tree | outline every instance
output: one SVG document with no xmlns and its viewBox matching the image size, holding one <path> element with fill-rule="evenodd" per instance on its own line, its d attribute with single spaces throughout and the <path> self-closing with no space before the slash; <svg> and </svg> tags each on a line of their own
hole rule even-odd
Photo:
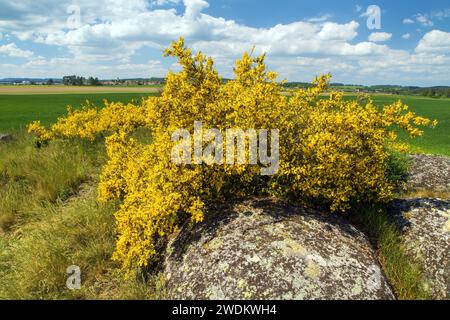
<svg viewBox="0 0 450 320">
<path fill-rule="evenodd" d="M 63 79 L 63 84 L 65 85 L 80 86 L 84 85 L 85 79 L 86 78 L 74 75 L 70 75 L 72 76 L 64 76 Z"/>
<path fill-rule="evenodd" d="M 87 82 L 89 86 L 100 86 L 101 84 L 98 78 L 93 78 L 92 76 L 88 78 Z"/>
</svg>

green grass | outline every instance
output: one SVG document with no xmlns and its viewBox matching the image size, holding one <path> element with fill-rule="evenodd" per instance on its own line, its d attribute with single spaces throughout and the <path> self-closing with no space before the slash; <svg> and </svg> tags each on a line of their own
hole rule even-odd
<svg viewBox="0 0 450 320">
<path fill-rule="evenodd" d="M 438 120 L 439 124 L 436 128 L 425 128 L 423 136 L 415 139 L 411 139 L 404 133 L 399 133 L 399 138 L 403 141 L 407 142 L 411 147 L 411 152 L 442 155 L 450 156 L 450 99 L 435 99 L 423 97 L 404 96 L 384 95 L 374 95 L 373 97 L 376 104 L 380 106 L 390 104 L 400 99 L 404 103 L 410 107 L 410 110 L 421 116 Z M 357 96 L 347 96 L 348 99 L 353 99 Z"/>
<path fill-rule="evenodd" d="M 99 93 L 97 94 L 66 94 L 22 95 L 0 95 L 0 133 L 13 131 L 24 127 L 29 123 L 35 120 L 40 120 L 44 125 L 48 125 L 52 123 L 60 116 L 65 114 L 67 105 L 71 105 L 76 108 L 81 106 L 87 99 L 96 105 L 101 106 L 104 99 L 112 101 L 128 102 L 132 100 L 140 100 L 141 98 L 154 94 L 134 93 Z M 403 133 L 400 134 L 400 139 L 409 143 L 412 148 L 412 152 L 419 153 L 438 154 L 450 156 L 450 99 L 435 99 L 423 97 L 384 95 L 374 95 L 374 101 L 380 106 L 394 102 L 399 99 L 410 106 L 411 110 L 422 116 L 428 117 L 439 121 L 438 127 L 434 129 L 427 128 L 423 136 L 416 139 L 410 139 Z M 354 99 L 356 96 L 348 94 L 347 99 Z"/>
<path fill-rule="evenodd" d="M 124 279 L 118 264 L 110 259 L 115 247 L 114 217 L 113 213 L 116 209 L 113 204 L 99 204 L 96 200 L 95 187 L 88 187 L 83 196 L 73 200 L 66 204 L 54 204 L 36 209 L 41 219 L 29 223 L 23 226 L 14 234 L 0 238 L 0 299 L 145 299 L 156 298 L 157 286 L 160 279 L 159 275 L 151 276 L 146 280 L 140 276 Z M 72 291 L 67 288 L 66 283 L 68 275 L 65 270 L 73 264 L 81 268 L 81 289 Z"/>
<path fill-rule="evenodd" d="M 98 203 L 97 198 L 98 172 L 104 160 L 104 148 L 98 144 L 75 140 L 55 141 L 39 149 L 35 147 L 31 138 L 26 135 L 16 136 L 14 141 L 0 145 L 0 299 L 150 299 L 159 298 L 164 295 L 162 277 L 157 273 L 142 274 L 138 272 L 135 277 L 124 279 L 119 266 L 111 258 L 115 248 L 115 224 L 114 213 L 117 209 L 117 203 Z M 71 291 L 66 286 L 67 275 L 66 268 L 72 265 L 81 267 L 82 290 Z"/>
<path fill-rule="evenodd" d="M 429 128 L 425 128 L 423 136 L 415 139 L 408 139 L 405 134 L 400 135 L 400 138 L 408 142 L 411 146 L 413 152 L 421 153 L 445 155 L 450 156 L 450 99 L 434 99 L 418 97 L 400 96 L 401 100 L 410 107 L 410 109 L 419 115 L 432 119 L 436 119 L 439 123 L 437 127 L 433 129 Z M 374 100 L 379 104 L 388 104 L 396 101 L 399 97 L 381 96 L 376 96 Z"/>
<path fill-rule="evenodd" d="M 113 214 L 116 210 L 116 204 L 101 204 L 96 201 L 96 187 L 99 171 L 104 160 L 104 149 L 100 145 L 77 140 L 55 141 L 39 149 L 34 146 L 32 137 L 23 133 L 24 126 L 34 120 L 40 120 L 47 125 L 66 112 L 66 105 L 78 107 L 87 99 L 101 107 L 103 99 L 126 102 L 146 96 L 142 93 L 130 94 L 113 93 L 111 94 L 0 95 L 0 132 L 14 132 L 14 140 L 0 145 L 0 298 L 58 299 L 159 298 L 164 296 L 163 282 L 159 274 L 139 274 L 135 277 L 124 280 L 117 264 L 110 259 L 115 247 L 115 231 Z M 422 299 L 428 297 L 422 286 L 422 271 L 419 263 L 408 256 L 400 240 L 400 234 L 382 207 L 362 208 L 354 219 L 370 236 L 377 247 L 379 258 L 384 270 L 398 297 L 402 299 Z M 415 152 L 450 155 L 450 100 L 379 95 L 373 98 L 378 105 L 390 104 L 400 98 L 417 114 L 438 120 L 441 124 L 435 129 L 426 129 L 424 137 L 411 141 L 404 136 L 400 136 L 411 144 Z M 82 291 L 68 291 L 65 284 L 67 277 L 66 268 L 71 265 L 81 266 L 82 272 Z M 396 181 L 402 181 L 406 167 L 406 159 L 396 156 L 390 160 L 389 176 Z"/>
<path fill-rule="evenodd" d="M 36 120 L 40 120 L 44 125 L 48 125 L 52 123 L 60 116 L 66 113 L 67 106 L 70 105 L 77 108 L 84 104 L 86 99 L 98 106 L 103 106 L 103 100 L 122 102 L 126 103 L 135 100 L 140 100 L 141 98 L 149 96 L 154 94 L 134 93 L 99 93 L 97 94 L 47 94 L 25 95 L 0 95 L 0 133 L 8 132 L 23 128 L 29 123 Z"/>
<path fill-rule="evenodd" d="M 402 238 L 401 232 L 389 216 L 385 204 L 356 204 L 350 214 L 350 220 L 362 229 L 376 247 L 379 261 L 383 268 L 383 270 L 394 291 L 397 298 L 403 300 L 419 300 L 432 298 L 429 292 L 426 291 L 426 283 L 423 275 L 422 264 L 410 255 L 406 251 Z M 403 185 L 407 180 L 407 175 L 410 165 L 408 158 L 403 154 L 393 151 L 391 154 L 388 164 L 388 178 L 398 187 L 398 191 L 401 191 Z"/>
<path fill-rule="evenodd" d="M 124 279 L 118 264 L 111 260 L 116 241 L 114 213 L 117 209 L 117 203 L 101 203 L 97 201 L 96 186 L 98 182 L 98 170 L 104 160 L 104 150 L 97 144 L 86 143 L 76 140 L 56 141 L 39 149 L 35 148 L 29 136 L 23 135 L 0 147 L 0 172 L 1 176 L 0 197 L 0 217 L 7 217 L 8 224 L 4 234 L 0 235 L 0 299 L 157 299 L 165 297 L 164 281 L 157 269 L 146 273 L 138 272 L 134 277 Z M 378 255 L 384 270 L 398 297 L 402 299 L 423 299 L 428 297 L 422 286 L 422 272 L 418 263 L 408 256 L 400 240 L 400 233 L 389 219 L 383 208 L 365 207 L 353 216 L 354 221 L 365 229 L 378 248 Z M 82 273 L 82 290 L 69 291 L 66 286 L 66 268 L 72 265 L 80 266 Z M 390 178 L 396 181 L 402 181 L 407 166 L 405 159 L 396 155 L 390 161 Z M 62 173 L 61 168 L 65 168 L 68 173 Z"/>
<path fill-rule="evenodd" d="M 114 94 L 76 95 L 72 94 L 52 95 L 0 95 L 0 132 L 11 132 L 15 138 L 9 143 L 0 143 L 0 299 L 150 299 L 164 296 L 161 277 L 157 274 L 149 273 L 145 274 L 139 273 L 134 277 L 125 280 L 119 267 L 111 258 L 115 248 L 115 231 L 114 212 L 118 209 L 113 203 L 102 204 L 97 202 L 96 192 L 99 172 L 105 159 L 103 143 L 92 143 L 75 139 L 64 141 L 53 141 L 48 145 L 37 148 L 31 135 L 27 135 L 22 128 L 31 121 L 39 120 L 48 125 L 65 112 L 68 104 L 78 107 L 87 99 L 100 106 L 103 99 L 126 102 L 146 96 L 142 94 Z M 66 286 L 66 268 L 71 265 L 80 266 L 82 273 L 82 290 L 69 291 Z"/>
<path fill-rule="evenodd" d="M 98 172 L 100 165 L 105 158 L 103 148 L 100 144 L 91 144 L 82 140 L 62 141 L 57 141 L 44 148 L 35 148 L 32 136 L 24 133 L 20 134 L 16 133 L 14 140 L 9 143 L 0 144 L 0 228 L 7 230 L 20 221 L 31 215 L 36 204 L 66 199 L 77 191 L 77 187 L 83 182 L 89 180 L 91 176 Z"/>
<path fill-rule="evenodd" d="M 415 260 L 407 254 L 405 247 L 401 240 L 401 236 L 400 232 L 394 223 L 390 220 L 385 208 L 381 206 L 367 206 L 358 209 L 350 218 L 365 231 L 373 241 L 377 247 L 378 257 L 386 276 L 393 288 L 397 298 L 403 300 L 417 300 L 430 299 L 431 297 L 424 287 L 426 287 L 420 262 Z"/>
</svg>

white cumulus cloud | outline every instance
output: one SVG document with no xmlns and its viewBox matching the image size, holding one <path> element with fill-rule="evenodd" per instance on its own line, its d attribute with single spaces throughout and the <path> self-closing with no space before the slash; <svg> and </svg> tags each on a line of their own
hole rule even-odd
<svg viewBox="0 0 450 320">
<path fill-rule="evenodd" d="M 28 58 L 28 62 L 20 64 L 6 64 L 0 57 L 0 77 L 7 75 L 40 76 L 60 76 L 68 74 L 92 75 L 102 77 L 128 77 L 163 76 L 173 61 L 159 61 L 153 55 L 145 60 L 146 51 L 161 51 L 180 36 L 184 37 L 188 46 L 214 57 L 219 71 L 226 76 L 231 76 L 233 63 L 244 51 L 256 46 L 255 54 L 266 52 L 269 66 L 290 80 L 309 81 L 317 74 L 331 72 L 335 75 L 334 81 L 373 84 L 391 82 L 401 83 L 419 79 L 424 82 L 450 81 L 450 58 L 447 32 L 436 30 L 425 34 L 414 50 L 395 50 L 389 42 L 382 43 L 392 38 L 391 33 L 377 32 L 370 35 L 368 41 L 359 41 L 358 34 L 361 27 L 357 21 L 334 22 L 329 14 L 308 19 L 300 18 L 296 21 L 260 27 L 205 13 L 211 1 L 199 0 L 80 0 L 75 1 L 33 0 L 2 0 L 0 4 L 0 33 L 12 35 L 8 42 L 16 41 L 0 47 L 0 55 Z M 79 7 L 81 27 L 72 29 L 67 28 L 68 15 L 67 8 L 75 2 Z M 27 49 L 38 43 L 40 49 L 47 46 L 46 57 L 38 57 L 30 51 L 20 49 L 24 43 Z M 409 20 L 420 24 L 420 16 L 416 15 Z M 410 23 L 406 18 L 403 23 Z"/>
<path fill-rule="evenodd" d="M 421 53 L 427 52 L 425 53 L 433 53 L 450 54 L 450 33 L 438 30 L 432 30 L 423 36 L 418 45 L 415 51 Z"/>
<path fill-rule="evenodd" d="M 392 38 L 392 34 L 391 33 L 381 32 L 375 32 L 370 34 L 368 40 L 372 42 L 384 42 L 389 40 Z"/>
<path fill-rule="evenodd" d="M 18 46 L 14 43 L 8 43 L 10 44 L 0 46 L 0 54 L 4 54 L 11 57 L 30 58 L 35 54 L 31 51 L 27 50 L 23 50 L 17 47 Z"/>
</svg>

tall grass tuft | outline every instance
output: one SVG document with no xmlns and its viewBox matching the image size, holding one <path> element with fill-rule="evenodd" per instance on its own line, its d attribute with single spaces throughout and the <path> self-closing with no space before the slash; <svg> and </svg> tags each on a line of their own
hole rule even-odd
<svg viewBox="0 0 450 320">
<path fill-rule="evenodd" d="M 386 211 L 385 205 L 381 204 L 359 204 L 351 211 L 350 220 L 359 226 L 371 239 L 374 244 L 377 248 L 379 260 L 388 279 L 393 288 L 398 299 L 407 300 L 428 299 L 429 295 L 425 288 L 422 268 L 420 262 L 407 254 L 406 249 L 401 239 L 401 233 Z M 401 153 L 390 150 L 390 155 L 387 165 L 387 170 L 388 178 L 396 188 L 398 193 L 403 192 L 408 176 L 408 171 L 410 167 L 410 161 L 407 156 Z"/>
<path fill-rule="evenodd" d="M 162 297 L 164 293 L 162 277 L 157 274 L 149 274 L 137 273 L 136 277 L 124 280 L 119 267 L 111 258 L 116 242 L 114 213 L 117 209 L 116 204 L 112 203 L 101 204 L 96 201 L 97 195 L 98 171 L 105 159 L 105 153 L 101 144 L 76 140 L 54 141 L 37 149 L 32 138 L 24 133 L 16 133 L 14 141 L 0 145 L 0 299 L 145 299 Z M 66 268 L 72 265 L 80 266 L 82 284 L 80 290 L 70 291 L 65 284 L 67 279 Z"/>
<path fill-rule="evenodd" d="M 389 218 L 385 208 L 376 206 L 372 206 L 361 210 L 365 211 L 352 215 L 352 219 L 372 238 L 378 250 L 378 257 L 385 273 L 396 294 L 397 298 L 403 300 L 420 300 L 430 298 L 429 292 L 427 292 L 420 262 L 416 260 L 411 256 L 407 254 L 406 249 L 401 240 L 401 235 L 396 225 Z"/>
<path fill-rule="evenodd" d="M 12 142 L 0 145 L 0 228 L 7 231 L 17 223 L 26 221 L 33 213 L 37 203 L 54 202 L 58 199 L 63 200 L 76 193 L 79 185 L 89 179 L 98 169 L 98 163 L 103 161 L 103 151 L 100 145 L 77 140 L 63 141 L 56 141 L 46 146 L 39 148 L 35 146 L 32 138 L 26 134 L 18 133 Z"/>
<path fill-rule="evenodd" d="M 156 297 L 153 291 L 154 286 L 148 285 L 147 281 L 142 278 L 124 280 L 117 265 L 111 259 L 115 244 L 114 219 L 113 212 L 117 209 L 114 204 L 99 204 L 96 200 L 95 186 L 90 186 L 86 189 L 82 190 L 82 194 L 66 203 L 55 203 L 36 209 L 41 217 L 39 221 L 30 222 L 21 227 L 19 231 L 0 240 L 0 299 L 51 299 L 146 298 Z M 65 284 L 67 279 L 66 268 L 72 265 L 80 266 L 82 286 L 80 290 L 70 291 Z"/>
</svg>

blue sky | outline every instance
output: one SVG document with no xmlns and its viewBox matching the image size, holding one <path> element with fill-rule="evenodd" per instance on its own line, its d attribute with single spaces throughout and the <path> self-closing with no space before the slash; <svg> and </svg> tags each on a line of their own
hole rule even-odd
<svg viewBox="0 0 450 320">
<path fill-rule="evenodd" d="M 219 71 L 224 77 L 231 77 L 233 63 L 244 51 L 256 46 L 255 54 L 266 52 L 269 67 L 291 81 L 311 81 L 316 75 L 331 72 L 335 82 L 366 84 L 439 85 L 450 85 L 450 2 L 441 0 L 415 1 L 382 1 L 324 0 L 320 1 L 282 0 L 130 0 L 73 0 L 67 1 L 45 0 L 0 0 L 0 77 L 60 77 L 71 74 L 104 78 L 116 78 L 164 76 L 167 71 L 177 69 L 176 61 L 162 57 L 162 50 L 172 41 L 183 35 L 189 46 L 214 57 Z"/>
</svg>

